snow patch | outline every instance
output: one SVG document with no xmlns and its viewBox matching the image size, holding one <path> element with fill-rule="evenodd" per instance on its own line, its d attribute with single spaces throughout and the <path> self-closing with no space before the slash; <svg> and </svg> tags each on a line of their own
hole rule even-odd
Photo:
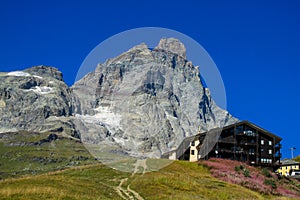
<svg viewBox="0 0 300 200">
<path fill-rule="evenodd" d="M 15 128 L 12 128 L 0 127 L 0 133 L 14 132 L 19 131 Z"/>
<path fill-rule="evenodd" d="M 109 108 L 110 107 L 101 107 L 101 106 L 97 108 L 96 107 L 95 111 L 99 111 L 94 115 L 82 115 L 76 114 L 75 117 L 80 119 L 86 122 L 87 123 L 102 125 L 106 125 L 105 126 L 111 133 L 115 133 L 117 130 L 121 129 L 121 123 L 122 117 L 121 115 L 111 111 Z"/>
<path fill-rule="evenodd" d="M 39 94 L 48 94 L 52 92 L 53 92 L 53 88 L 45 86 L 41 86 L 41 87 L 39 86 L 34 87 L 33 89 L 29 89 L 29 91 L 32 91 Z"/>
<path fill-rule="evenodd" d="M 18 76 L 21 77 L 19 76 L 23 77 L 21 76 L 26 77 L 31 76 L 29 73 L 21 71 L 13 71 L 6 74 L 9 76 Z"/>
<path fill-rule="evenodd" d="M 41 79 L 43 79 L 43 77 L 37 75 L 33 75 L 33 77 Z"/>
<path fill-rule="evenodd" d="M 116 143 L 121 144 L 123 146 L 125 146 L 125 141 L 124 140 L 119 138 L 113 137 L 113 139 L 114 139 Z"/>
</svg>

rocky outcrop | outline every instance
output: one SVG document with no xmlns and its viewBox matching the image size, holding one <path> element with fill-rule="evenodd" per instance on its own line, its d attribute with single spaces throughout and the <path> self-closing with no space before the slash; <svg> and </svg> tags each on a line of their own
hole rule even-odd
<svg viewBox="0 0 300 200">
<path fill-rule="evenodd" d="M 71 104 L 70 91 L 67 85 L 63 82 L 62 73 L 55 68 L 43 66 L 37 66 L 25 70 L 6 73 L 1 73 L 0 78 L 0 132 L 19 130 L 25 130 L 43 132 L 47 131 L 60 132 L 75 136 L 76 134 L 72 122 L 69 118 L 71 115 Z"/>
<path fill-rule="evenodd" d="M 145 44 L 141 44 L 116 57 L 98 65 L 95 72 L 90 73 L 71 87 L 76 100 L 73 106 L 76 112 L 76 126 L 81 135 L 81 139 L 86 143 L 119 148 L 127 154 L 142 157 L 159 157 L 163 153 L 177 147 L 184 138 L 195 134 L 199 131 L 206 131 L 212 128 L 223 126 L 238 121 L 226 111 L 218 107 L 211 98 L 209 90 L 202 85 L 199 69 L 186 59 L 186 51 L 183 44 L 179 40 L 172 38 L 160 40 L 158 47 L 151 51 Z"/>
<path fill-rule="evenodd" d="M 162 39 L 161 39 L 158 45 L 155 49 L 156 50 L 161 50 L 168 51 L 172 53 L 176 54 L 186 59 L 186 49 L 183 43 L 181 43 L 178 39 L 174 38 L 164 38 Z"/>
</svg>

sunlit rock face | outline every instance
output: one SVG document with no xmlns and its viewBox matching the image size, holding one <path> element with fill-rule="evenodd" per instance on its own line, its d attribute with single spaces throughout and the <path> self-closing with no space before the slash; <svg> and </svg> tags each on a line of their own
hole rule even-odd
<svg viewBox="0 0 300 200">
<path fill-rule="evenodd" d="M 121 156 L 131 156 L 141 158 L 157 158 L 166 152 L 176 148 L 184 138 L 217 127 L 221 127 L 238 121 L 226 111 L 218 107 L 212 99 L 208 88 L 203 86 L 200 74 L 200 69 L 187 60 L 185 46 L 176 38 L 163 38 L 153 50 L 149 49 L 146 44 L 137 45 L 117 57 L 108 59 L 105 63 L 99 64 L 95 70 L 78 81 L 70 88 L 64 83 L 62 73 L 53 67 L 37 66 L 22 71 L 6 72 L 0 72 L 0 132 L 23 130 L 42 132 L 59 132 L 67 136 L 80 137 L 87 147 L 91 146 L 99 152 L 107 151 L 114 154 L 114 156 L 106 156 L 110 159 L 117 154 Z"/>
<path fill-rule="evenodd" d="M 105 147 L 121 154 L 139 157 L 159 157 L 162 153 L 176 148 L 184 138 L 196 134 L 200 131 L 204 131 L 236 122 L 237 120 L 226 111 L 218 107 L 212 99 L 208 88 L 203 87 L 199 69 L 186 59 L 186 49 L 180 41 L 174 38 L 165 38 L 160 41 L 157 47 L 150 51 L 146 44 L 141 44 L 114 58 L 109 59 L 104 63 L 98 65 L 94 72 L 88 74 L 72 86 L 72 110 L 76 129 L 85 143 Z"/>
<path fill-rule="evenodd" d="M 58 132 L 62 132 L 71 136 L 77 136 L 73 125 L 69 117 L 71 116 L 71 94 L 67 85 L 63 82 L 62 73 L 55 68 L 43 66 L 36 66 L 23 71 L 5 72 L 0 73 L 0 132 L 4 132 L 21 130 L 25 130 L 41 132 L 49 131 Z"/>
</svg>

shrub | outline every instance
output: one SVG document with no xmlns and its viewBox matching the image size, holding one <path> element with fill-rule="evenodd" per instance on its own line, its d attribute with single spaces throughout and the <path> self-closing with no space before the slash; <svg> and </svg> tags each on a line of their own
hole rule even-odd
<svg viewBox="0 0 300 200">
<path fill-rule="evenodd" d="M 238 172 L 240 171 L 240 166 L 235 166 L 235 171 Z"/>
<path fill-rule="evenodd" d="M 243 173 L 245 177 L 252 177 L 250 175 L 250 171 L 248 169 L 244 169 L 244 172 Z"/>
<path fill-rule="evenodd" d="M 245 167 L 242 165 L 239 165 L 235 166 L 235 171 L 238 172 L 241 170 L 244 170 Z"/>
<path fill-rule="evenodd" d="M 265 179 L 264 183 L 265 185 L 269 185 L 274 189 L 278 188 L 277 187 L 277 186 L 274 180 L 270 179 Z"/>
<path fill-rule="evenodd" d="M 270 178 L 271 176 L 271 175 L 268 169 L 264 168 L 262 171 L 263 175 Z"/>
<path fill-rule="evenodd" d="M 244 170 L 245 167 L 242 165 L 240 165 L 240 169 L 243 170 Z"/>
</svg>

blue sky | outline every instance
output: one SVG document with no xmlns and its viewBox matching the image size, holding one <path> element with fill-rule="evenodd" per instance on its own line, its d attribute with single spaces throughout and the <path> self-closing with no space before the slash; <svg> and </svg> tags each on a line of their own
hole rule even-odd
<svg viewBox="0 0 300 200">
<path fill-rule="evenodd" d="M 295 154 L 300 155 L 299 118 L 300 110 L 298 104 L 300 100 L 299 88 L 300 84 L 300 2 L 291 0 L 249 1 L 188 1 L 140 1 L 87 1 L 36 1 L 30 0 L 26 1 L 2 0 L 0 7 L 0 71 L 8 71 L 27 68 L 31 66 L 43 64 L 57 67 L 63 72 L 65 81 L 70 85 L 74 82 L 77 71 L 87 54 L 97 45 L 109 37 L 126 30 L 141 27 L 162 27 L 172 29 L 188 35 L 202 45 L 210 55 L 218 67 L 225 85 L 227 97 L 227 107 L 230 113 L 239 118 L 248 120 L 282 137 L 283 141 L 283 157 L 291 157 L 288 148 L 293 146 L 297 147 Z"/>
</svg>

